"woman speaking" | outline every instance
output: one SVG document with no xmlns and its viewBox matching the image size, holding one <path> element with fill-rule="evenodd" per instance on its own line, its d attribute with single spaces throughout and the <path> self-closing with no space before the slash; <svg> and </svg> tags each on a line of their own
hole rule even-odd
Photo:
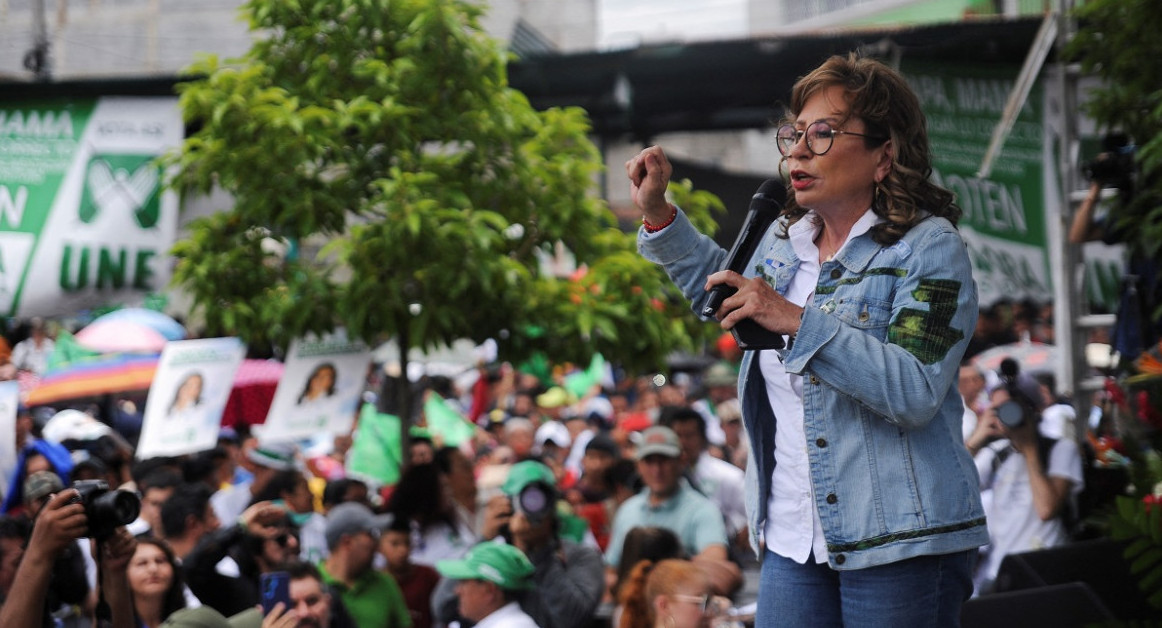
<svg viewBox="0 0 1162 628">
<path fill-rule="evenodd" d="M 955 385 L 960 361 L 975 324 L 978 298 L 965 245 L 954 227 L 960 213 L 950 192 L 932 184 L 926 122 L 917 98 L 899 74 L 878 61 L 852 56 L 831 58 L 794 84 L 787 121 L 775 133 L 789 200 L 741 273 L 721 269 L 728 253 L 696 229 L 664 196 L 672 168 L 660 147 L 647 148 L 626 163 L 633 203 L 644 213 L 638 248 L 646 258 L 661 265 L 698 311 L 711 288 L 722 283 L 736 290 L 716 312 L 724 330 L 746 319 L 784 337 L 786 348 L 745 352 L 738 389 L 752 454 L 747 470 L 747 508 L 752 540 L 762 559 L 756 626 L 958 626 L 961 606 L 971 593 L 976 549 L 988 541 L 974 465 L 961 436 L 962 401 Z"/>
</svg>

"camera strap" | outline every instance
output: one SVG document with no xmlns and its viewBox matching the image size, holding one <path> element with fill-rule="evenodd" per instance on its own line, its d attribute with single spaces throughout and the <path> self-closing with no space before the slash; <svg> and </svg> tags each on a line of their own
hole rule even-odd
<svg viewBox="0 0 1162 628">
<path fill-rule="evenodd" d="M 112 626 L 112 615 L 111 608 L 106 599 L 103 583 L 103 574 L 104 568 L 102 559 L 104 547 L 104 542 L 100 540 L 94 540 L 96 548 L 95 552 L 96 558 L 97 575 L 96 578 L 98 598 L 94 613 L 95 619 L 95 625 L 99 628 L 103 628 L 108 626 Z"/>
</svg>

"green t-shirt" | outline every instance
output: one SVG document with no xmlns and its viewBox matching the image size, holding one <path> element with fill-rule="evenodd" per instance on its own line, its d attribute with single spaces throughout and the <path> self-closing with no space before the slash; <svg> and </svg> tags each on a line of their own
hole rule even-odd
<svg viewBox="0 0 1162 628">
<path fill-rule="evenodd" d="M 320 562 L 318 567 L 325 583 L 340 594 L 341 599 L 349 614 L 359 628 L 411 628 L 411 619 L 404 597 L 396 582 L 390 575 L 371 569 L 358 578 L 354 585 L 350 587 L 332 577 L 327 571 L 324 564 Z"/>
</svg>

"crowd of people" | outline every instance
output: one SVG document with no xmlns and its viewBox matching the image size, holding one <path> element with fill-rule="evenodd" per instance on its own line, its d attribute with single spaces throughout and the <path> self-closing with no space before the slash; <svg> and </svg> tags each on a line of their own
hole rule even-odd
<svg viewBox="0 0 1162 628">
<path fill-rule="evenodd" d="M 18 583 L 44 578 L 39 604 L 43 625 L 89 626 L 110 573 L 123 570 L 133 626 L 160 627 L 168 618 L 203 618 L 212 611 L 229 626 L 371 626 L 528 625 L 557 628 L 654 625 L 661 612 L 666 625 L 695 626 L 707 618 L 750 617 L 754 609 L 737 607 L 745 569 L 756 569 L 744 498 L 749 446 L 736 393 L 741 352 L 728 333 L 714 349 L 716 360 L 701 370 L 678 372 L 662 383 L 646 377 L 596 383 L 579 398 L 564 385 L 564 369 L 549 383 L 507 365 L 485 368 L 467 391 L 440 377 L 428 381 L 427 395 L 440 394 L 466 418 L 476 414 L 475 437 L 460 447 L 448 447 L 421 426 L 412 432 L 399 481 L 389 487 L 354 475 L 326 480 L 312 472 L 318 463 L 293 443 L 258 443 L 251 435 L 223 427 L 217 448 L 182 457 L 134 460 L 131 441 L 109 428 L 96 440 L 56 442 L 45 437 L 46 423 L 22 408 L 17 425 L 18 458 L 0 517 L 0 593 L 5 601 L 20 599 Z M 987 373 L 968 360 L 960 367 L 964 455 L 974 457 L 992 536 L 974 574 L 979 592 L 986 592 L 1005 554 L 1068 542 L 1067 506 L 1083 485 L 1080 449 L 1070 437 L 1072 410 L 1054 398 L 1050 385 L 1023 373 Z M 136 544 L 129 556 L 94 554 L 83 525 L 65 517 L 80 507 L 66 504 L 76 480 L 98 480 L 140 496 L 140 515 L 123 530 Z M 290 573 L 290 605 L 263 616 L 258 609 L 264 573 Z M 1025 429 L 1008 428 L 996 409 L 1019 398 Z M 44 575 L 28 574 L 24 565 L 44 553 L 54 566 Z M 72 542 L 37 543 L 37 535 L 74 534 Z M 341 468 L 344 447 L 328 454 Z"/>
<path fill-rule="evenodd" d="M 663 150 L 651 146 L 626 164 L 634 200 L 645 216 L 638 243 L 644 256 L 662 265 L 697 308 L 711 286 L 733 288 L 716 315 L 726 330 L 709 365 L 660 377 L 603 377 L 577 391 L 569 364 L 542 378 L 508 364 L 481 364 L 469 386 L 446 378 L 425 379 L 423 395 L 438 395 L 470 425 L 474 436 L 452 447 L 420 417 L 408 432 L 399 479 L 389 484 L 340 470 L 360 428 L 336 437 L 329 452 L 309 454 L 297 443 L 257 441 L 243 426 L 222 429 L 214 449 L 183 456 L 135 460 L 132 437 L 100 423 L 97 438 L 59 441 L 49 425 L 68 409 L 49 417 L 22 407 L 16 426 L 17 455 L 0 516 L 0 626 L 90 626 L 94 618 L 124 627 L 188 626 L 356 628 L 453 626 L 571 628 L 597 626 L 686 628 L 749 621 L 762 626 L 953 626 L 968 596 L 988 593 L 1004 555 L 1069 541 L 1071 504 L 1084 486 L 1084 451 L 1073 438 L 1073 411 L 1054 396 L 1053 384 L 1007 363 L 997 372 L 984 371 L 968 358 L 1012 335 L 1051 343 L 1051 311 L 1038 307 L 978 309 L 965 248 L 954 227 L 959 212 L 948 192 L 930 184 L 927 143 L 920 105 L 897 72 L 867 59 L 835 57 L 795 84 L 788 120 L 777 133 L 793 196 L 744 274 L 720 270 L 725 253 L 665 199 L 671 167 Z M 778 350 L 741 351 L 731 330 L 747 318 L 784 340 Z M 117 491 L 130 491 L 141 500 L 138 516 L 111 526 Z M 747 571 L 758 571 L 758 600 L 747 608 L 740 597 Z M 271 573 L 290 581 L 283 599 L 272 599 Z"/>
</svg>

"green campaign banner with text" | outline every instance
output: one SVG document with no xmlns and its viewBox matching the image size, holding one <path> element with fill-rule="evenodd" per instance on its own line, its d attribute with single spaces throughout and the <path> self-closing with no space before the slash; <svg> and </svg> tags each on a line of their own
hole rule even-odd
<svg viewBox="0 0 1162 628">
<path fill-rule="evenodd" d="M 159 156 L 179 146 L 185 133 L 176 98 L 99 97 L 101 98 L 0 104 L 0 316 L 63 315 L 106 304 L 136 304 L 165 288 L 170 276 L 167 252 L 174 242 L 179 204 L 175 193 L 164 188 Z"/>
<path fill-rule="evenodd" d="M 1045 186 L 1048 179 L 1045 164 L 1054 164 L 1045 143 L 1042 85 L 1039 80 L 1033 87 L 986 179 L 976 176 L 1021 67 L 905 63 L 902 70 L 919 97 L 928 120 L 933 166 L 932 180 L 955 193 L 963 214 L 959 226 L 969 250 L 982 308 L 1004 298 L 1014 300 L 1030 298 L 1043 303 L 1053 299 L 1046 226 L 1046 203 Z"/>
</svg>

